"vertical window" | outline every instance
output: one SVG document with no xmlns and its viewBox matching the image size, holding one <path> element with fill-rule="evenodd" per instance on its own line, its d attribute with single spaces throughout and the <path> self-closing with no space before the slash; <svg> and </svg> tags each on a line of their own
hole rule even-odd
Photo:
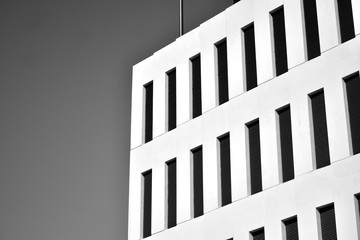
<svg viewBox="0 0 360 240">
<path fill-rule="evenodd" d="M 193 214 L 194 218 L 203 215 L 203 159 L 202 146 L 201 146 L 191 150 L 192 156 L 192 170 L 193 198 Z"/>
<path fill-rule="evenodd" d="M 201 61 L 200 54 L 191 59 L 192 73 L 192 117 L 195 118 L 201 115 L 202 114 L 201 85 Z"/>
<path fill-rule="evenodd" d="M 298 234 L 298 227 L 297 218 L 296 216 L 286 220 L 283 220 L 284 231 L 285 235 L 285 240 L 297 240 L 299 239 Z"/>
<path fill-rule="evenodd" d="M 257 86 L 257 77 L 256 60 L 255 39 L 254 28 L 254 24 L 252 23 L 243 29 L 244 47 L 245 68 L 246 76 L 246 87 L 247 91 L 251 90 Z"/>
<path fill-rule="evenodd" d="M 327 124 L 325 106 L 324 92 L 322 88 L 321 90 L 315 92 L 309 95 L 311 102 L 312 124 L 313 136 L 315 152 L 316 164 L 316 168 L 321 168 L 330 165 L 330 159 L 328 139 Z"/>
<path fill-rule="evenodd" d="M 219 146 L 220 167 L 221 193 L 221 206 L 224 206 L 232 202 L 231 195 L 231 178 L 230 157 L 230 142 L 229 133 L 226 134 L 218 138 Z"/>
<path fill-rule="evenodd" d="M 217 62 L 218 82 L 218 93 L 219 105 L 220 105 L 228 101 L 229 97 L 228 96 L 228 79 L 227 58 L 227 43 L 225 38 L 224 40 L 223 40 L 216 44 L 217 54 Z"/>
<path fill-rule="evenodd" d="M 352 150 L 353 154 L 355 154 L 360 153 L 360 82 L 359 73 L 356 73 L 344 79 L 346 88 L 347 103 L 348 109 L 348 114 L 350 125 L 351 138 Z"/>
<path fill-rule="evenodd" d="M 355 201 L 356 217 L 358 232 L 358 236 L 360 233 L 360 194 L 356 194 L 355 197 Z"/>
<path fill-rule="evenodd" d="M 321 207 L 317 209 L 319 214 L 320 225 L 321 231 L 320 230 L 322 240 L 337 240 L 337 236 L 336 225 L 335 214 L 334 205 L 332 202 L 332 204 L 325 206 Z"/>
<path fill-rule="evenodd" d="M 303 5 L 305 21 L 306 40 L 307 48 L 307 54 L 308 60 L 310 60 L 320 55 L 320 44 L 319 37 L 318 22 L 317 13 L 316 0 L 303 0 Z"/>
<path fill-rule="evenodd" d="M 285 26 L 284 17 L 284 10 L 282 6 L 271 13 L 272 18 L 273 34 L 274 45 L 275 57 L 275 64 L 276 76 L 278 76 L 288 71 L 287 53 L 286 42 Z"/>
<path fill-rule="evenodd" d="M 290 107 L 289 105 L 287 106 L 282 108 L 278 110 L 277 109 L 280 140 L 281 157 L 282 173 L 282 178 L 283 182 L 285 182 L 294 179 L 294 169 L 293 154 L 292 137 L 291 120 Z"/>
<path fill-rule="evenodd" d="M 338 16 L 340 29 L 341 41 L 343 43 L 355 37 L 355 35 L 353 17 L 352 7 L 351 0 L 337 0 Z"/>
<path fill-rule="evenodd" d="M 153 129 L 153 83 L 151 80 L 151 82 L 147 84 L 144 86 L 145 92 L 145 127 L 145 143 L 146 143 L 152 140 Z"/>
<path fill-rule="evenodd" d="M 172 130 L 172 129 L 176 128 L 176 69 L 173 69 L 167 73 L 168 93 L 167 98 L 168 96 L 168 131 Z"/>
<path fill-rule="evenodd" d="M 142 213 L 142 234 L 143 238 L 145 238 L 149 236 L 151 236 L 151 216 L 152 194 L 152 172 L 150 169 L 149 171 L 142 173 L 142 188 L 143 192 L 142 199 L 142 208 L 143 206 Z"/>
<path fill-rule="evenodd" d="M 265 240 L 264 228 L 260 228 L 262 229 L 253 230 L 255 231 L 250 232 L 251 239 L 254 240 Z"/>
<path fill-rule="evenodd" d="M 172 159 L 174 160 L 171 160 L 166 163 L 167 175 L 167 228 L 170 228 L 176 226 L 176 216 L 177 218 L 176 211 L 176 199 L 177 195 L 176 194 L 176 159 Z"/>
<path fill-rule="evenodd" d="M 248 153 L 250 164 L 250 176 L 251 194 L 254 194 L 259 192 L 262 191 L 262 179 L 261 162 L 260 143 L 260 139 L 259 120 L 256 120 L 246 124 L 247 128 L 248 138 Z"/>
</svg>

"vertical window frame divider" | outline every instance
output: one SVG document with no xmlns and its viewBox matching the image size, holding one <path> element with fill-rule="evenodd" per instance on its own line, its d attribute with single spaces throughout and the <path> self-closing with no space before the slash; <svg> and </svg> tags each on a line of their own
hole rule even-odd
<svg viewBox="0 0 360 240">
<path fill-rule="evenodd" d="M 350 74 L 342 78 L 342 84 L 343 90 L 344 102 L 346 114 L 346 119 L 347 127 L 346 125 L 348 137 L 349 151 L 352 157 L 353 154 L 354 156 L 353 143 L 351 129 L 350 114 L 349 110 L 348 97 L 346 84 L 348 80 L 357 75 L 360 75 L 360 72 L 358 71 L 355 72 Z M 360 232 L 359 233 L 360 235 Z"/>
</svg>

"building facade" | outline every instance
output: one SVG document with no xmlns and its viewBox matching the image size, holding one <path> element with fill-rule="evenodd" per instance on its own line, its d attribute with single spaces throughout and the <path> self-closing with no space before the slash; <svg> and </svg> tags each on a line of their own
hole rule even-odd
<svg viewBox="0 0 360 240">
<path fill-rule="evenodd" d="M 360 0 L 241 0 L 222 12 L 133 67 L 129 205 L 129 224 L 128 239 L 179 240 L 301 239 L 306 240 L 330 239 L 351 240 L 360 239 L 359 201 L 360 185 L 360 48 Z"/>
</svg>

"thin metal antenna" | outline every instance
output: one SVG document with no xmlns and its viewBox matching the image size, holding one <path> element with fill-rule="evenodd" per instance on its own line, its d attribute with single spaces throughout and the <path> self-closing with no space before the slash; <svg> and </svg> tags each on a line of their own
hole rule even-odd
<svg viewBox="0 0 360 240">
<path fill-rule="evenodd" d="M 180 0 L 180 14 L 179 25 L 180 23 L 179 28 L 180 26 L 179 31 L 179 35 L 182 36 L 184 31 L 183 30 L 183 0 Z"/>
</svg>

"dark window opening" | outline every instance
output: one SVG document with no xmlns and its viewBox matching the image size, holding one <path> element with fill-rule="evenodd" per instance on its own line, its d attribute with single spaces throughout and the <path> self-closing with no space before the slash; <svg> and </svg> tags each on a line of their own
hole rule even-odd
<svg viewBox="0 0 360 240">
<path fill-rule="evenodd" d="M 202 146 L 196 148 L 191 151 L 192 153 L 193 181 L 193 205 L 194 203 L 193 210 L 194 218 L 203 215 L 203 159 Z"/>
<path fill-rule="evenodd" d="M 305 21 L 306 39 L 307 49 L 307 54 L 308 60 L 310 60 L 320 55 L 320 44 L 319 37 L 318 22 L 317 13 L 316 0 L 303 0 L 304 13 Z"/>
<path fill-rule="evenodd" d="M 356 207 L 356 214 L 358 222 L 357 221 L 358 227 L 359 229 L 360 225 L 360 221 L 359 223 L 360 218 L 359 220 L 360 216 L 360 193 L 355 195 L 356 204 L 355 209 Z"/>
<path fill-rule="evenodd" d="M 351 0 L 337 0 L 338 13 L 340 29 L 341 41 L 343 43 L 355 37 L 354 25 L 352 7 Z"/>
<path fill-rule="evenodd" d="M 316 169 L 321 168 L 330 165 L 330 159 L 329 148 L 328 137 L 327 124 L 325 106 L 324 92 L 322 89 L 316 92 L 309 95 L 311 100 L 312 119 L 312 123 L 314 143 L 316 162 Z"/>
<path fill-rule="evenodd" d="M 197 55 L 197 56 L 191 59 L 192 71 L 192 117 L 195 118 L 201 115 L 202 113 L 202 102 L 201 97 L 202 99 L 201 90 L 201 60 L 200 55 Z"/>
<path fill-rule="evenodd" d="M 244 39 L 245 62 L 246 82 L 246 87 L 247 91 L 251 90 L 257 86 L 257 78 L 256 59 L 255 38 L 254 28 L 254 24 L 253 23 L 243 29 Z"/>
<path fill-rule="evenodd" d="M 247 124 L 246 124 L 248 132 L 248 146 L 250 166 L 250 176 L 251 194 L 254 194 L 259 192 L 262 191 L 262 177 L 261 162 L 260 137 L 259 122 L 260 121 L 256 120 Z"/>
<path fill-rule="evenodd" d="M 142 198 L 143 204 L 143 217 L 142 215 L 143 221 L 143 234 L 142 234 L 144 239 L 145 238 L 149 236 L 151 236 L 151 216 L 152 194 L 152 172 L 151 170 L 144 173 L 142 173 L 143 187 L 143 200 Z"/>
<path fill-rule="evenodd" d="M 346 91 L 348 111 L 348 114 L 350 125 L 351 138 L 353 154 L 355 154 L 360 153 L 360 82 L 359 73 L 356 73 L 349 77 L 345 78 Z"/>
<path fill-rule="evenodd" d="M 168 131 L 172 130 L 172 129 L 176 128 L 176 69 L 174 69 L 167 73 L 168 79 Z"/>
<path fill-rule="evenodd" d="M 252 239 L 253 240 L 265 240 L 265 237 L 264 228 L 260 228 L 262 229 L 255 230 L 251 232 L 250 232 Z"/>
<path fill-rule="evenodd" d="M 281 7 L 271 13 L 273 26 L 274 44 L 275 58 L 275 62 L 276 76 L 278 76 L 288 71 L 287 53 L 286 42 L 285 26 L 284 15 L 284 11 L 283 7 Z"/>
<path fill-rule="evenodd" d="M 282 174 L 282 178 L 283 182 L 285 182 L 294 179 L 294 170 L 293 153 L 292 136 L 291 121 L 291 117 L 290 106 L 287 106 L 277 111 L 278 115 L 280 139 L 281 156 Z"/>
<path fill-rule="evenodd" d="M 231 194 L 231 175 L 230 154 L 230 140 L 228 132 L 227 134 L 218 138 L 219 143 L 220 155 L 220 166 L 221 194 L 221 205 L 224 206 L 231 203 L 232 199 Z"/>
<path fill-rule="evenodd" d="M 321 236 L 323 240 L 337 240 L 336 222 L 335 217 L 335 213 L 334 204 L 332 204 L 319 208 L 318 209 L 318 210 L 320 218 Z"/>
<path fill-rule="evenodd" d="M 227 44 L 226 39 L 225 39 L 216 44 L 217 52 L 217 56 L 218 86 L 218 91 L 219 105 L 220 105 L 228 101 L 229 97 L 228 90 L 228 79 L 227 58 Z"/>
<path fill-rule="evenodd" d="M 177 177 L 176 170 L 176 159 L 172 159 L 174 160 L 171 160 L 166 163 L 167 171 L 167 218 L 167 227 L 170 228 L 176 226 L 177 219 L 176 210 L 176 202 L 177 204 L 176 197 L 177 197 L 176 192 L 176 175 Z"/>
<path fill-rule="evenodd" d="M 153 82 L 150 82 L 144 86 L 145 90 L 145 143 L 146 143 L 152 140 L 153 136 L 153 91 Z"/>
<path fill-rule="evenodd" d="M 298 227 L 297 218 L 296 216 L 287 220 L 284 220 L 283 222 L 285 229 L 285 235 L 286 235 L 285 239 L 288 240 L 297 240 L 299 239 L 298 234 Z"/>
</svg>

